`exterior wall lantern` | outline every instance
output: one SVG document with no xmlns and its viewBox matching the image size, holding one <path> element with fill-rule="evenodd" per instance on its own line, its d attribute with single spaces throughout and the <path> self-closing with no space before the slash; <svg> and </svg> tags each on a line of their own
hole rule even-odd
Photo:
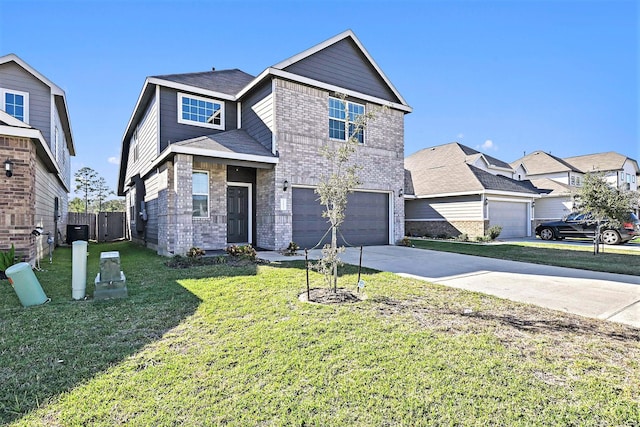
<svg viewBox="0 0 640 427">
<path fill-rule="evenodd" d="M 403 197 L 404 193 L 403 188 L 400 188 L 398 192 L 398 197 Z"/>
<path fill-rule="evenodd" d="M 5 172 L 5 173 L 8 178 L 12 177 L 13 173 L 13 162 L 9 159 L 8 159 L 4 162 Z"/>
<path fill-rule="evenodd" d="M 283 185 L 283 191 L 285 191 L 286 192 L 289 187 L 289 183 L 288 180 L 284 180 Z"/>
</svg>

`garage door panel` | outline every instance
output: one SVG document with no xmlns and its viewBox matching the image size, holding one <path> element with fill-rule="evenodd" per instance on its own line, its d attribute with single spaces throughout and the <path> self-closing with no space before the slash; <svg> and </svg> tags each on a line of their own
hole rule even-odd
<svg viewBox="0 0 640 427">
<path fill-rule="evenodd" d="M 528 207 L 528 203 L 524 203 L 501 201 L 491 201 L 489 207 L 490 226 L 498 225 L 502 227 L 501 237 L 507 238 L 512 237 L 526 237 L 528 229 L 527 225 L 528 219 L 527 211 Z"/>
<path fill-rule="evenodd" d="M 338 240 L 340 245 L 369 245 L 388 244 L 389 226 L 389 198 L 387 193 L 356 192 L 349 195 L 346 212 L 346 218 L 340 229 Z M 322 217 L 323 206 L 317 201 L 318 195 L 311 189 L 293 188 L 293 201 L 292 205 L 293 223 L 293 240 L 302 247 L 310 248 L 316 246 L 322 237 L 330 229 L 330 224 L 327 218 Z M 330 233 L 323 239 L 322 244 L 330 242 Z"/>
</svg>

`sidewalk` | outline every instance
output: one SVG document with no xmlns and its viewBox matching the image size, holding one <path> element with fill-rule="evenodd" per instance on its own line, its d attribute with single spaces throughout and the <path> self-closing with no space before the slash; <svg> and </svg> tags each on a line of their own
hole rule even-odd
<svg viewBox="0 0 640 427">
<path fill-rule="evenodd" d="M 631 325 L 640 328 L 640 276 L 635 276 L 596 272 L 442 252 L 397 246 L 370 246 L 363 249 L 363 266 L 445 285 L 484 293 L 515 301 L 533 304 L 552 309 Z M 304 259 L 304 255 L 292 257 L 284 256 L 274 252 L 259 252 L 258 257 L 272 261 L 289 261 L 297 259 Z M 344 262 L 357 265 L 360 256 L 359 248 L 348 248 L 342 256 Z M 320 250 L 310 251 L 310 259 L 320 257 Z"/>
</svg>

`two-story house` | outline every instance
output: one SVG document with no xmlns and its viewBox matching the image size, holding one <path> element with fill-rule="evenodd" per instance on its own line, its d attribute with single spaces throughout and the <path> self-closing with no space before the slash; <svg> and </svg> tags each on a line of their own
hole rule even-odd
<svg viewBox="0 0 640 427">
<path fill-rule="evenodd" d="M 70 156 L 75 155 L 75 151 L 66 98 L 64 91 L 16 55 L 11 54 L 0 57 L 0 164 L 4 167 L 0 179 L 0 250 L 7 250 L 13 243 L 18 254 L 32 264 L 48 252 L 48 236 L 52 237 L 55 243 L 62 241 L 65 229 L 71 178 Z M 43 234 L 33 233 L 37 226 Z"/>
<path fill-rule="evenodd" d="M 517 179 L 529 180 L 540 190 L 541 198 L 535 203 L 535 222 L 537 223 L 560 219 L 573 211 L 574 205 L 573 195 L 580 189 L 586 173 L 602 173 L 608 184 L 624 191 L 637 191 L 640 172 L 637 161 L 621 154 L 613 152 L 601 153 L 563 158 L 559 158 L 543 151 L 535 151 L 511 163 L 515 171 Z"/>
<path fill-rule="evenodd" d="M 513 179 L 516 172 L 508 163 L 455 142 L 423 149 L 405 158 L 406 175 L 405 214 L 406 219 L 405 226 L 407 234 L 419 236 L 441 236 L 457 237 L 462 234 L 466 234 L 470 237 L 484 236 L 491 226 L 502 226 L 501 237 L 518 237 L 531 236 L 532 232 L 533 208 L 539 196 L 537 191 L 530 182 Z"/>
<path fill-rule="evenodd" d="M 313 247 L 322 239 L 329 226 L 314 191 L 322 176 L 329 172 L 327 160 L 320 155 L 320 147 L 342 145 L 349 136 L 349 119 L 376 110 L 376 119 L 370 120 L 360 136 L 354 160 L 363 167 L 360 173 L 361 184 L 349 198 L 346 221 L 341 228 L 347 244 L 393 244 L 404 236 L 404 201 L 402 197 L 404 181 L 404 116 L 412 110 L 350 29 L 253 76 L 237 69 L 147 77 L 122 139 L 118 194 L 126 196 L 132 239 L 143 242 L 163 255 L 184 254 L 192 247 L 219 249 L 231 244 L 249 243 L 265 249 L 283 249 L 292 241 L 303 247 Z"/>
</svg>

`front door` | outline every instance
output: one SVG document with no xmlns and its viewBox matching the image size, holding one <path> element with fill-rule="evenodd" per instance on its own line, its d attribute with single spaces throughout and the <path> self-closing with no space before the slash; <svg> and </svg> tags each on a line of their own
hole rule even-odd
<svg viewBox="0 0 640 427">
<path fill-rule="evenodd" d="M 227 243 L 248 243 L 249 239 L 249 187 L 229 186 L 227 188 Z"/>
</svg>

